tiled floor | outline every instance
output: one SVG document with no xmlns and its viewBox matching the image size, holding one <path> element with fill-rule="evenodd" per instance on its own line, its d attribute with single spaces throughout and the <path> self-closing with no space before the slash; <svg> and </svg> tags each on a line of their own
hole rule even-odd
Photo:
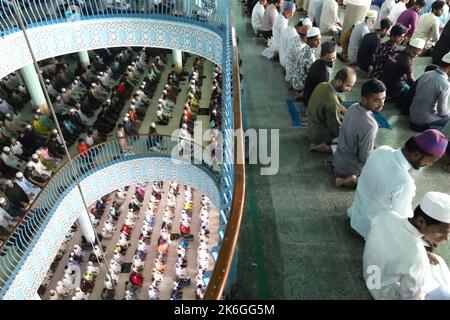
<svg viewBox="0 0 450 320">
<path fill-rule="evenodd" d="M 246 116 L 249 128 L 272 128 L 280 130 L 280 166 L 278 174 L 273 176 L 260 176 L 260 165 L 247 165 L 247 193 L 244 217 L 240 235 L 237 290 L 233 298 L 242 299 L 270 298 L 275 299 L 371 299 L 362 278 L 362 261 L 363 243 L 350 232 L 346 211 L 352 203 L 354 191 L 334 189 L 333 178 L 323 162 L 331 157 L 308 152 L 309 143 L 305 129 L 292 127 L 286 101 L 294 98 L 294 93 L 289 91 L 279 64 L 268 60 L 260 55 L 264 47 L 264 40 L 253 36 L 249 18 L 245 17 L 239 1 L 234 1 L 237 33 L 239 40 L 240 55 L 243 60 L 242 69 Z M 414 133 L 408 129 L 407 117 L 399 115 L 398 110 L 388 103 L 382 113 L 393 129 L 380 129 L 376 144 L 399 147 Z M 413 204 L 418 203 L 425 192 L 433 190 L 449 192 L 450 180 L 437 163 L 431 167 L 411 173 L 416 181 L 417 193 Z M 352 92 L 346 95 L 345 100 L 359 100 L 360 87 L 364 80 L 363 75 L 359 70 L 357 83 Z M 430 62 L 430 58 L 417 58 L 414 62 L 414 72 L 417 77 Z M 450 247 L 446 242 L 437 251 L 445 258 L 450 258 Z M 334 73 L 342 67 L 342 62 L 336 61 Z M 298 12 L 289 24 L 296 24 L 299 16 Z"/>
</svg>

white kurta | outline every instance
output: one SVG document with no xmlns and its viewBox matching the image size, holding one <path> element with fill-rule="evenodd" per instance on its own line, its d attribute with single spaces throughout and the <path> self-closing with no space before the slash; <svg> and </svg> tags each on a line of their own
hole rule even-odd
<svg viewBox="0 0 450 320">
<path fill-rule="evenodd" d="M 392 8 L 390 12 L 388 17 L 391 22 L 395 25 L 397 22 L 397 20 L 401 13 L 407 9 L 405 4 L 402 2 L 397 2 Z"/>
<path fill-rule="evenodd" d="M 292 41 L 298 41 L 299 36 L 294 26 L 288 26 L 282 31 L 281 36 L 280 46 L 279 48 L 280 64 L 284 67 L 286 67 L 286 63 L 287 59 L 289 44 Z"/>
<path fill-rule="evenodd" d="M 252 27 L 256 35 L 257 34 L 259 30 L 260 32 L 262 30 L 262 26 L 263 18 L 265 10 L 264 6 L 258 1 L 255 5 L 252 12 L 251 21 Z"/>
<path fill-rule="evenodd" d="M 358 180 L 358 184 L 354 201 L 347 213 L 351 220 L 351 227 L 366 239 L 371 227 L 371 222 L 379 213 L 394 210 L 404 218 L 413 217 L 412 200 L 415 195 L 416 186 L 413 179 L 408 172 L 411 168 L 411 166 L 402 153 L 401 149 L 394 149 L 388 146 L 381 146 L 370 153 L 365 165 Z"/>
<path fill-rule="evenodd" d="M 358 49 L 363 37 L 367 34 L 371 32 L 366 22 L 362 22 L 354 27 L 353 31 L 352 31 L 349 43 L 348 50 L 348 58 L 350 62 L 356 62 L 357 60 Z"/>
<path fill-rule="evenodd" d="M 21 187 L 24 192 L 31 198 L 33 198 L 37 196 L 41 189 L 40 188 L 35 186 L 30 182 L 24 178 L 22 180 L 18 179 L 15 179 L 14 182 Z"/>
<path fill-rule="evenodd" d="M 431 265 L 421 239 L 423 235 L 406 218 L 402 218 L 393 211 L 382 212 L 374 221 L 366 242 L 363 257 L 363 274 L 368 288 L 372 296 L 376 299 L 426 299 L 428 293 L 442 286 L 447 287 L 450 283 L 450 273 L 444 260 L 436 255 L 440 263 L 436 265 Z M 380 279 L 378 287 L 377 283 L 376 278 Z"/>
<path fill-rule="evenodd" d="M 313 22 L 315 21 L 317 25 L 320 25 L 320 19 L 323 3 L 324 5 L 324 0 L 312 0 L 314 1 L 310 1 L 308 8 L 308 16 L 311 20 Z"/>
<path fill-rule="evenodd" d="M 338 7 L 339 9 L 338 3 L 334 0 L 324 0 L 321 12 L 320 19 L 320 30 L 322 33 L 330 31 L 336 31 L 337 29 L 337 24 L 341 22 L 340 21 L 338 15 Z"/>
<path fill-rule="evenodd" d="M 272 42 L 270 48 L 266 48 L 261 54 L 262 55 L 269 59 L 270 59 L 279 51 L 281 39 L 281 35 L 283 31 L 288 25 L 288 20 L 283 14 L 279 14 L 276 18 L 272 29 Z"/>
<path fill-rule="evenodd" d="M 411 39 L 420 38 L 433 43 L 439 39 L 440 35 L 440 23 L 439 18 L 432 13 L 428 13 L 421 16 L 420 17 L 412 37 Z"/>
</svg>

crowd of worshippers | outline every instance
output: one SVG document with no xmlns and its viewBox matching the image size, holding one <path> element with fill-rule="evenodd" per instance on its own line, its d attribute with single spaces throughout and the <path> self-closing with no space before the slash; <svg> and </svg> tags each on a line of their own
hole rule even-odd
<svg viewBox="0 0 450 320">
<path fill-rule="evenodd" d="M 102 244 L 95 243 L 93 247 L 83 236 L 81 243 L 74 245 L 64 269 L 61 280 L 57 281 L 54 289 L 50 289 L 49 296 L 51 300 L 69 299 L 76 300 L 88 300 L 94 289 L 95 283 L 107 247 L 104 242 L 113 240 L 120 214 L 127 211 L 127 215 L 121 227 L 113 257 L 108 261 L 109 272 L 106 276 L 101 294 L 101 300 L 111 300 L 119 298 L 125 300 L 137 300 L 145 280 L 143 275 L 147 256 L 151 249 L 150 244 L 159 205 L 162 199 L 163 181 L 156 181 L 151 183 L 151 195 L 144 215 L 142 210 L 145 193 L 146 185 L 142 184 L 137 184 L 130 201 L 126 206 L 126 200 L 130 187 L 122 188 L 97 200 L 91 209 L 90 218 L 95 228 L 101 228 L 102 232 L 99 238 Z M 148 290 L 148 300 L 160 300 L 160 287 L 168 263 L 169 244 L 176 240 L 171 238 L 171 234 L 176 213 L 177 197 L 181 194 L 178 182 L 170 182 L 164 209 L 160 232 L 157 241 L 154 264 Z M 185 185 L 184 192 L 184 205 L 180 213 L 179 235 L 175 268 L 175 276 L 170 296 L 171 301 L 182 299 L 183 288 L 191 286 L 191 279 L 187 274 L 187 254 L 192 240 L 189 240 L 194 200 L 194 189 Z M 208 197 L 202 195 L 200 218 L 200 231 L 198 235 L 199 246 L 197 250 L 197 266 L 195 294 L 197 299 L 201 299 L 206 289 L 203 280 L 203 275 L 209 268 L 209 219 L 210 201 Z M 116 291 L 127 252 L 131 246 L 131 237 L 140 217 L 143 217 L 141 232 L 132 260 L 132 265 L 125 286 L 125 292 L 123 297 L 117 297 Z M 67 250 L 77 228 L 75 224 L 66 237 L 38 293 L 43 296 L 48 288 L 60 261 Z M 108 214 L 103 226 L 99 226 L 99 222 L 104 213 Z M 76 279 L 76 274 L 82 274 L 81 282 L 77 286 Z"/>
<path fill-rule="evenodd" d="M 448 1 L 395 0 L 375 1 L 380 7 L 368 6 L 364 21 L 355 24 L 348 30 L 342 30 L 338 15 L 339 0 L 308 1 L 307 16 L 290 28 L 287 23 L 296 10 L 295 3 L 260 0 L 252 10 L 252 25 L 256 35 L 272 37 L 270 47 L 264 50 L 262 55 L 280 62 L 291 88 L 297 91 L 297 99 L 304 109 L 302 119 L 307 122 L 311 151 L 333 154 L 333 160 L 328 162 L 335 175 L 335 186 L 357 188 L 352 206 L 347 210 L 352 230 L 366 241 L 363 259 L 365 280 L 371 295 L 377 299 L 450 299 L 450 273 L 444 260 L 432 252 L 450 234 L 450 195 L 438 192 L 427 192 L 416 208 L 411 208 L 416 189 L 414 180 L 409 173 L 410 169 L 419 170 L 444 158 L 443 170 L 449 172 L 450 149 L 448 145 L 450 112 L 448 105 L 450 93 L 450 23 L 448 19 Z M 408 139 L 402 148 L 396 149 L 386 145 L 375 147 L 378 126 L 373 113 L 382 111 L 385 101 L 392 101 L 400 110 L 401 114 L 409 116 L 411 130 L 421 133 Z M 367 78 L 362 84 L 360 101 L 352 103 L 342 101 L 338 94 L 351 90 L 357 79 L 355 67 L 364 71 Z M 413 59 L 419 56 L 431 56 L 433 62 L 418 79 L 414 78 L 412 70 Z M 331 80 L 331 68 L 337 56 L 350 66 L 339 69 Z M 321 43 L 321 34 L 327 32 L 334 40 Z M 315 52 L 321 46 L 320 56 L 316 61 Z M 338 42 L 343 50 L 338 55 L 336 51 Z M 331 17 L 335 18 L 333 28 L 329 28 Z"/>
<path fill-rule="evenodd" d="M 5 187 L 4 197 L 0 198 L 0 230 L 3 238 L 25 213 L 32 202 L 51 176 L 54 169 L 65 153 L 63 148 L 63 137 L 69 147 L 72 145 L 80 134 L 87 134 L 84 139 L 79 140 L 78 151 L 84 153 L 86 149 L 106 139 L 106 135 L 114 129 L 118 116 L 126 101 L 132 95 L 140 73 L 148 69 L 147 84 L 134 93 L 135 105 L 130 108 L 129 116 L 123 122 L 135 124 L 138 120 L 138 115 L 143 116 L 149 100 L 156 87 L 158 78 L 165 66 L 164 55 L 156 56 L 151 64 L 152 53 L 151 49 L 134 50 L 127 48 L 99 50 L 91 65 L 85 70 L 79 65 L 73 73 L 69 71 L 68 64 L 53 59 L 41 63 L 41 71 L 63 134 L 62 138 L 57 132 L 55 122 L 39 108 L 35 109 L 31 120 L 28 124 L 21 115 L 21 110 L 30 98 L 26 88 L 21 83 L 16 72 L 0 80 L 0 142 L 2 149 L 0 156 L 1 181 Z M 87 120 L 94 120 L 95 111 L 101 108 L 92 126 L 87 125 Z"/>
</svg>

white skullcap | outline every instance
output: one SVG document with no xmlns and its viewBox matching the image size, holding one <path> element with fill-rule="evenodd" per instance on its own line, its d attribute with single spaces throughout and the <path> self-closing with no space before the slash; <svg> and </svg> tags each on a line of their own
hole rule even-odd
<svg viewBox="0 0 450 320">
<path fill-rule="evenodd" d="M 127 122 L 129 121 L 129 118 L 128 117 L 124 117 L 124 121 Z"/>
<path fill-rule="evenodd" d="M 137 102 L 136 101 L 133 97 L 133 99 L 131 99 L 131 101 L 133 104 Z"/>
<path fill-rule="evenodd" d="M 133 105 L 130 105 L 130 109 L 135 109 L 135 105 L 131 104 Z"/>
<path fill-rule="evenodd" d="M 310 18 L 302 18 L 301 21 L 303 25 L 304 26 L 308 26 L 312 27 L 313 24 Z"/>
<path fill-rule="evenodd" d="M 39 107 L 36 111 L 36 113 L 41 113 L 41 109 Z"/>
<path fill-rule="evenodd" d="M 36 113 L 34 116 L 34 119 L 39 119 L 39 117 Z"/>
<path fill-rule="evenodd" d="M 3 151 L 8 152 L 10 152 L 10 148 L 6 146 L 3 148 Z"/>
<path fill-rule="evenodd" d="M 101 76 L 99 75 L 98 74 L 96 78 L 98 79 L 101 79 Z"/>
<path fill-rule="evenodd" d="M 163 94 L 167 94 L 167 90 L 163 90 Z"/>
<path fill-rule="evenodd" d="M 168 89 L 169 87 L 168 83 L 167 85 L 166 83 L 165 88 Z"/>
<path fill-rule="evenodd" d="M 102 76 L 104 75 L 104 72 L 102 72 L 98 73 Z"/>
<path fill-rule="evenodd" d="M 4 116 L 9 117 L 11 117 L 11 115 L 12 114 L 8 113 Z"/>
<path fill-rule="evenodd" d="M 75 79 L 73 82 L 74 84 L 78 84 L 78 80 Z"/>
<path fill-rule="evenodd" d="M 35 152 L 32 156 L 32 159 L 38 159 L 38 156 Z"/>
<path fill-rule="evenodd" d="M 137 89 L 136 94 L 140 95 L 142 93 L 140 92 L 142 91 L 138 90 Z"/>
<path fill-rule="evenodd" d="M 56 99 L 57 100 L 61 100 L 61 96 L 57 96 Z"/>
<path fill-rule="evenodd" d="M 376 19 L 378 15 L 378 11 L 374 10 L 369 10 L 366 15 L 366 17 L 374 19 Z"/>
<path fill-rule="evenodd" d="M 146 86 L 142 85 L 141 84 L 140 89 L 144 89 L 145 87 Z"/>
<path fill-rule="evenodd" d="M 450 63 L 450 52 L 446 54 L 442 57 L 442 62 L 449 63 Z"/>
<path fill-rule="evenodd" d="M 146 85 L 146 82 L 144 81 L 143 80 L 142 85 Z"/>
<path fill-rule="evenodd" d="M 163 99 L 161 97 L 159 100 L 158 98 L 158 102 L 163 102 Z"/>
<path fill-rule="evenodd" d="M 32 127 L 30 126 L 32 125 L 28 124 L 26 125 L 26 129 L 28 129 Z"/>
<path fill-rule="evenodd" d="M 27 163 L 26 166 L 27 167 L 33 167 L 33 161 L 32 163 L 31 161 Z"/>
<path fill-rule="evenodd" d="M 410 40 L 409 45 L 415 48 L 422 49 L 425 47 L 426 41 L 424 39 L 418 38 L 414 38 Z"/>
<path fill-rule="evenodd" d="M 17 177 L 15 178 L 22 178 L 23 177 L 23 173 L 19 171 L 20 172 L 17 172 L 15 176 Z"/>
<path fill-rule="evenodd" d="M 123 117 L 128 118 L 129 117 L 129 113 L 125 113 L 125 116 Z"/>
<path fill-rule="evenodd" d="M 41 155 L 42 153 L 42 151 L 38 149 L 34 152 L 38 155 Z"/>
<path fill-rule="evenodd" d="M 184 123 L 182 126 L 183 129 L 187 129 L 187 125 Z"/>
<path fill-rule="evenodd" d="M 308 29 L 307 34 L 308 39 L 310 37 L 314 37 L 318 35 L 320 36 L 321 34 L 320 29 L 316 27 L 311 27 L 313 28 Z"/>
<path fill-rule="evenodd" d="M 92 87 L 96 87 L 96 83 L 92 83 L 91 85 Z"/>
<path fill-rule="evenodd" d="M 7 200 L 3 197 L 1 197 L 0 200 L 0 204 L 4 204 L 6 201 Z"/>
<path fill-rule="evenodd" d="M 432 218 L 445 223 L 450 223 L 450 195 L 444 193 L 438 192 L 427 192 L 420 202 L 420 207 L 424 213 Z"/>
<path fill-rule="evenodd" d="M 54 134 L 58 134 L 58 133 L 57 129 L 53 129 L 52 131 Z"/>
<path fill-rule="evenodd" d="M 68 111 L 72 113 L 76 111 L 74 108 L 73 108 Z"/>
<path fill-rule="evenodd" d="M 150 126 L 150 127 L 155 128 L 156 128 L 156 125 L 153 121 Z"/>
<path fill-rule="evenodd" d="M 45 83 L 49 84 L 50 82 L 50 80 L 49 79 L 45 79 Z"/>
<path fill-rule="evenodd" d="M 67 91 L 65 90 L 67 89 L 63 88 L 62 87 L 61 92 L 65 93 Z"/>
<path fill-rule="evenodd" d="M 106 102 L 110 103 L 112 101 L 109 99 L 107 99 Z"/>
</svg>

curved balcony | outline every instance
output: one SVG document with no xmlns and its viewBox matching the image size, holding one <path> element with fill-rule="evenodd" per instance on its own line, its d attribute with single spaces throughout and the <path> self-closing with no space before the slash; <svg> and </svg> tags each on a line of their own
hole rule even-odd
<svg viewBox="0 0 450 320">
<path fill-rule="evenodd" d="M 191 186 L 208 196 L 218 208 L 220 203 L 220 167 L 206 158 L 209 153 L 202 147 L 194 144 L 189 155 L 179 155 L 180 143 L 177 138 L 166 136 L 149 136 L 143 135 L 125 139 L 131 150 L 123 150 L 121 146 L 122 141 L 114 140 L 93 147 L 84 154 L 78 155 L 69 162 L 65 163 L 53 176 L 39 195 L 31 205 L 29 210 L 18 224 L 17 228 L 1 248 L 3 255 L 0 260 L 1 277 L 0 281 L 3 298 L 22 299 L 29 298 L 34 295 L 46 273 L 67 231 L 84 210 L 83 201 L 77 189 L 79 183 L 87 203 L 92 203 L 105 194 L 129 184 L 163 180 L 168 181 L 177 181 Z M 159 151 L 151 151 L 149 139 L 157 139 L 162 146 Z M 21 277 L 15 277 L 22 268 L 27 271 L 21 272 Z M 23 288 L 29 288 L 25 293 Z"/>
<path fill-rule="evenodd" d="M 18 2 L 35 56 L 38 61 L 52 57 L 76 52 L 110 47 L 138 46 L 177 49 L 205 57 L 222 67 L 224 48 L 227 44 L 227 29 L 229 25 L 229 1 L 217 1 L 213 6 L 210 0 L 197 1 L 193 0 L 178 0 L 164 1 L 168 6 L 154 4 L 162 1 L 118 0 L 46 0 L 34 1 L 15 0 Z M 0 45 L 3 49 L 0 53 L 0 78 L 33 62 L 24 37 L 20 30 L 16 10 L 11 1 L 0 1 Z M 58 3 L 67 3 L 59 6 Z"/>
<path fill-rule="evenodd" d="M 96 166 L 91 166 L 80 156 L 65 164 L 54 176 L 33 203 L 30 210 L 1 249 L 0 256 L 0 299 L 32 299 L 36 294 L 36 290 L 51 262 L 65 233 L 83 210 L 81 198 L 75 197 L 77 183 L 94 194 L 98 191 L 104 193 L 133 182 L 156 179 L 173 179 L 190 184 L 208 195 L 220 210 L 221 222 L 226 228 L 212 275 L 204 299 L 221 299 L 233 283 L 236 263 L 237 242 L 243 210 L 245 190 L 244 148 L 242 134 L 235 135 L 233 130 L 242 129 L 241 105 L 237 43 L 232 27 L 232 17 L 230 1 L 217 1 L 216 7 L 200 8 L 193 1 L 183 0 L 164 1 L 173 7 L 151 5 L 157 1 L 114 1 L 127 7 L 108 6 L 105 1 L 85 0 L 83 9 L 73 15 L 68 15 L 53 1 L 26 1 L 20 0 L 21 10 L 26 23 L 33 50 L 45 47 L 46 41 L 56 43 L 57 30 L 69 29 L 68 33 L 81 26 L 92 25 L 116 26 L 126 20 L 134 22 L 128 25 L 128 30 L 134 30 L 139 23 L 138 31 L 148 26 L 152 27 L 160 23 L 154 34 L 149 30 L 129 36 L 111 28 L 112 39 L 119 39 L 118 44 L 101 42 L 101 33 L 90 38 L 93 46 L 86 46 L 84 39 L 75 41 L 79 46 L 75 48 L 65 44 L 56 48 L 35 54 L 38 60 L 51 56 L 93 48 L 113 46 L 136 45 L 178 49 L 201 55 L 219 64 L 223 71 L 222 127 L 223 139 L 223 163 L 213 168 L 204 162 L 191 163 L 190 159 L 178 157 L 171 152 L 178 142 L 162 137 L 165 150 L 161 152 L 148 151 L 146 143 L 147 136 L 132 137 L 129 142 L 134 146 L 132 153 L 122 153 L 118 141 L 111 141 L 93 148 L 89 152 L 95 152 Z M 31 62 L 31 56 L 27 50 L 23 34 L 19 32 L 14 7 L 6 1 L 1 1 L 0 29 L 4 37 L 0 39 L 0 44 L 5 49 L 0 54 L 13 56 L 18 62 L 12 65 L 4 61 L 0 67 L 0 76 Z M 106 173 L 118 172 L 125 162 L 132 165 L 129 169 L 115 175 L 105 185 Z M 15 56 L 7 49 L 14 44 L 15 50 L 24 51 L 23 58 Z M 193 30 L 197 33 L 187 41 L 181 41 L 182 37 Z M 88 178 L 99 179 L 97 183 L 87 182 Z M 35 42 L 43 40 L 44 45 L 39 46 Z M 205 30 L 215 37 L 206 36 Z M 159 168 L 159 175 L 152 176 Z M 188 42 L 186 48 L 181 45 Z"/>
</svg>

